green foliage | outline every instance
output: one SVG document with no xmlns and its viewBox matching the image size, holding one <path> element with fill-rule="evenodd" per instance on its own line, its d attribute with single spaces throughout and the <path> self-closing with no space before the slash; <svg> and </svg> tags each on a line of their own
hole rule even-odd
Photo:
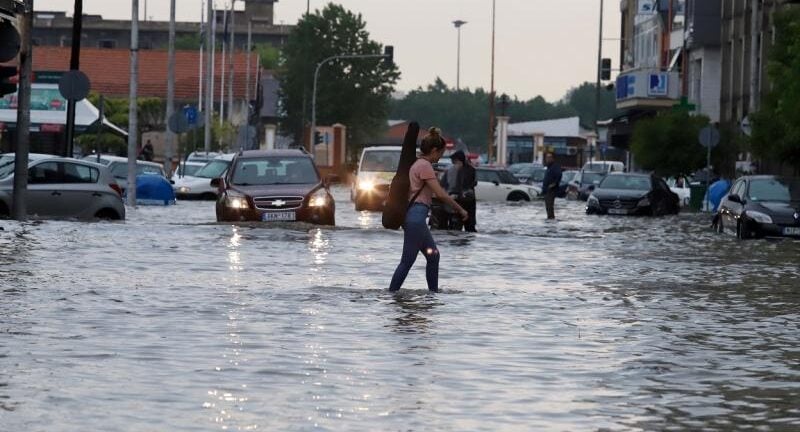
<svg viewBox="0 0 800 432">
<path fill-rule="evenodd" d="M 392 119 L 417 120 L 427 125 L 435 125 L 442 128 L 446 134 L 462 139 L 470 148 L 486 150 L 489 139 L 488 127 L 490 94 L 481 88 L 473 90 L 465 89 L 458 91 L 448 86 L 438 77 L 435 82 L 424 89 L 420 88 L 409 93 L 405 98 L 391 101 L 391 115 Z M 585 83 L 568 92 L 562 101 L 555 103 L 550 103 L 540 96 L 527 101 L 522 101 L 515 97 L 510 99 L 505 111 L 513 123 L 579 116 L 584 127 L 590 128 L 594 124 L 595 98 L 594 84 Z M 601 93 L 601 118 L 608 119 L 616 113 L 614 93 L 603 89 Z M 503 109 L 498 95 L 496 102 L 496 113 L 501 116 Z"/>
<path fill-rule="evenodd" d="M 310 120 L 314 70 L 317 64 L 326 58 L 337 55 L 382 55 L 384 46 L 371 39 L 361 15 L 354 14 L 341 6 L 331 3 L 320 12 L 304 16 L 293 29 L 283 50 L 278 78 L 281 82 L 280 103 L 286 121 L 282 123 L 282 129 L 299 140 L 302 135 L 303 119 Z M 317 125 L 343 124 L 347 126 L 350 148 L 355 151 L 368 137 L 384 129 L 389 110 L 389 98 L 400 75 L 396 65 L 388 65 L 381 59 L 343 59 L 326 63 L 320 70 L 317 94 Z"/>
<path fill-rule="evenodd" d="M 637 164 L 646 170 L 653 171 L 657 174 L 664 177 L 675 176 L 694 172 L 706 165 L 707 150 L 698 142 L 699 131 L 709 123 L 709 118 L 702 116 L 692 116 L 685 112 L 666 111 L 655 117 L 638 121 L 634 129 L 631 142 L 631 148 Z"/>
<path fill-rule="evenodd" d="M 761 110 L 752 116 L 753 126 L 752 149 L 758 157 L 771 159 L 788 163 L 796 169 L 800 171 L 800 81 L 797 76 L 800 69 L 800 10 L 788 9 L 776 14 L 775 19 L 776 32 L 775 43 L 769 55 L 768 71 L 773 89 L 765 97 Z"/>
<path fill-rule="evenodd" d="M 278 68 L 280 64 L 281 51 L 277 48 L 268 44 L 256 44 L 252 48 L 259 57 L 261 67 L 268 70 L 274 70 Z"/>
<path fill-rule="evenodd" d="M 201 37 L 199 33 L 194 33 L 185 35 L 177 36 L 175 42 L 175 50 L 185 50 L 198 51 L 201 46 Z"/>
</svg>

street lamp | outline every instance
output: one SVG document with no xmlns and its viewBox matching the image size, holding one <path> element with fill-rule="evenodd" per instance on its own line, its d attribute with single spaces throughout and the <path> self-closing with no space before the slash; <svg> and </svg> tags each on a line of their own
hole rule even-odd
<svg viewBox="0 0 800 432">
<path fill-rule="evenodd" d="M 461 20 L 454 20 L 453 23 L 456 29 L 458 34 L 457 51 L 457 91 L 460 91 L 460 69 L 461 47 L 461 27 L 468 22 Z"/>
</svg>

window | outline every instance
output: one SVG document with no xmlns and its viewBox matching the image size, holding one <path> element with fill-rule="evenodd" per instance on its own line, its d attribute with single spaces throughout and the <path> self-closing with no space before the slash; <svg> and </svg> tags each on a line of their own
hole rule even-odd
<svg viewBox="0 0 800 432">
<path fill-rule="evenodd" d="M 63 181 L 65 183 L 97 183 L 99 176 L 99 171 L 95 168 L 73 163 L 63 163 L 64 170 Z"/>
<path fill-rule="evenodd" d="M 306 184 L 314 184 L 319 181 L 319 177 L 311 159 L 306 157 L 269 157 L 256 159 L 244 159 L 237 161 L 233 174 L 232 183 L 239 186 L 256 185 Z"/>
<path fill-rule="evenodd" d="M 29 184 L 48 184 L 61 183 L 62 179 L 61 175 L 59 173 L 58 163 L 54 162 L 45 162 L 37 165 L 29 169 Z"/>
<path fill-rule="evenodd" d="M 495 182 L 499 183 L 500 179 L 497 173 L 493 171 L 487 170 L 478 170 L 477 173 L 478 181 L 483 182 Z"/>
<path fill-rule="evenodd" d="M 737 195 L 741 197 L 744 189 L 744 184 L 746 183 L 742 180 L 740 180 L 735 183 L 731 190 L 730 194 L 733 195 Z"/>
<path fill-rule="evenodd" d="M 98 48 L 108 49 L 112 49 L 116 48 L 116 41 L 114 40 L 99 40 L 98 43 Z"/>
</svg>

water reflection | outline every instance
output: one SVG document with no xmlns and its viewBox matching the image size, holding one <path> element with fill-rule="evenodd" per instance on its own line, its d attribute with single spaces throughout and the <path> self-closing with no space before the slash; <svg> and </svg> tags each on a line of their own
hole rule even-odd
<svg viewBox="0 0 800 432">
<path fill-rule="evenodd" d="M 432 326 L 430 317 L 435 308 L 443 303 L 433 294 L 422 294 L 411 292 L 401 292 L 393 295 L 393 299 L 391 303 L 396 309 L 396 315 L 391 326 L 394 332 L 405 334 L 427 334 L 430 330 Z"/>
</svg>

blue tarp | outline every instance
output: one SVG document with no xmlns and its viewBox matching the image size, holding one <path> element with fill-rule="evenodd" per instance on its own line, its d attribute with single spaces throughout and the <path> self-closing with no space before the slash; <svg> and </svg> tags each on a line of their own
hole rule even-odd
<svg viewBox="0 0 800 432">
<path fill-rule="evenodd" d="M 171 183 L 165 178 L 159 175 L 145 174 L 137 176 L 136 181 L 136 193 L 138 205 L 161 205 L 166 206 L 176 204 L 176 198 Z"/>
<path fill-rule="evenodd" d="M 731 182 L 724 179 L 720 179 L 709 186 L 708 197 L 710 203 L 712 207 L 712 211 L 716 212 L 723 198 L 728 192 L 731 186 Z"/>
</svg>

